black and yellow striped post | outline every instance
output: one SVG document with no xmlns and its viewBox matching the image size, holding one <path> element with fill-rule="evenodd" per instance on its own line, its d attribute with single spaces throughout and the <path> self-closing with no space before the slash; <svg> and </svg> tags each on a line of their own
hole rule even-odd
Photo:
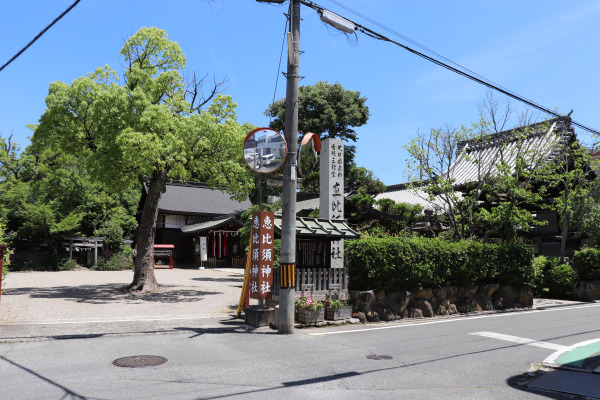
<svg viewBox="0 0 600 400">
<path fill-rule="evenodd" d="M 289 263 L 285 264 L 280 264 L 280 287 L 284 289 L 291 288 L 295 288 L 295 263 Z"/>
</svg>

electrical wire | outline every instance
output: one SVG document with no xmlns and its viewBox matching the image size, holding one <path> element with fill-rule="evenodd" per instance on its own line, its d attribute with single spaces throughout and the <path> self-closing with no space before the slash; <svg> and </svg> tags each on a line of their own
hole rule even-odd
<svg viewBox="0 0 600 400">
<path fill-rule="evenodd" d="M 332 2 L 382 28 L 397 35 L 444 60 L 448 61 L 448 63 L 443 62 L 387 37 L 356 22 L 343 16 L 357 27 L 357 30 L 375 39 L 390 42 L 424 59 L 485 86 L 526 104 L 534 108 L 559 118 L 564 116 L 530 100 L 527 99 L 501 86 L 496 84 L 482 76 L 473 72 L 466 68 L 430 50 L 403 36 L 365 16 L 352 10 L 348 7 L 338 3 L 336 0 L 329 0 Z M 303 4 L 319 12 L 327 9 L 309 0 L 298 0 Z M 600 132 L 575 121 L 571 120 L 571 124 L 600 136 Z M 453 64 L 457 67 L 450 66 L 449 63 Z"/>
<path fill-rule="evenodd" d="M 61 14 L 56 18 L 47 26 L 24 47 L 7 62 L 0 68 L 0 72 L 15 60 L 24 52 L 36 41 L 48 30 L 57 22 L 75 7 L 81 0 L 77 0 Z"/>
<path fill-rule="evenodd" d="M 343 4 L 336 0 L 328 0 L 332 3 L 373 24 L 390 33 L 398 37 L 435 56 L 439 59 L 446 61 L 446 62 L 454 65 L 460 69 L 480 78 L 501 88 L 508 91 L 509 90 L 496 83 L 459 64 L 430 49 L 382 24 L 367 16 Z"/>
<path fill-rule="evenodd" d="M 288 17 L 286 19 L 282 44 L 280 55 L 279 63 L 277 73 L 272 103 L 274 103 L 276 98 L 276 94 L 278 85 L 279 76 L 280 76 L 279 72 L 281 71 L 281 66 L 284 49 L 287 36 L 288 21 Z M 270 124 L 272 121 L 272 117 L 270 114 L 269 119 L 270 117 Z"/>
</svg>

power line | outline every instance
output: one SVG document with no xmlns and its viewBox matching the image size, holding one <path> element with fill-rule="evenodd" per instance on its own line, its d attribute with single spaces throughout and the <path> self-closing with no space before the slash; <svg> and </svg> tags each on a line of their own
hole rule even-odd
<svg viewBox="0 0 600 400">
<path fill-rule="evenodd" d="M 387 37 L 356 22 L 345 17 L 343 17 L 354 24 L 357 28 L 357 30 L 373 38 L 389 42 L 394 44 L 424 59 L 485 86 L 489 88 L 497 91 L 539 110 L 556 117 L 564 117 L 564 116 L 519 95 L 505 88 L 466 68 L 403 36 L 367 17 L 334 0 L 329 0 L 347 10 L 404 39 L 448 62 L 446 63 L 416 50 Z M 319 12 L 327 9 L 309 0 L 298 0 L 303 4 Z M 571 124 L 590 132 L 600 136 L 600 132 L 575 121 L 571 120 Z M 449 63 L 453 64 L 457 67 L 450 66 Z"/>
<path fill-rule="evenodd" d="M 16 59 L 24 52 L 36 41 L 48 30 L 57 22 L 77 5 L 81 0 L 76 0 L 72 5 L 56 18 L 47 26 L 24 47 L 7 62 L 0 68 L 0 72 L 6 67 L 10 64 Z"/>
<path fill-rule="evenodd" d="M 281 71 L 281 65 L 283 54 L 285 44 L 287 36 L 288 19 L 286 17 L 285 22 L 286 20 L 285 25 L 283 38 L 279 62 L 276 79 L 272 103 L 274 103 L 276 98 L 276 94 L 278 85 L 279 76 L 280 76 L 279 72 Z M 272 119 L 272 117 L 271 116 L 270 119 L 270 123 Z"/>
<path fill-rule="evenodd" d="M 462 70 L 467 72 L 499 87 L 505 90 L 509 90 L 500 85 L 488 79 L 465 67 L 424 46 L 413 40 L 401 34 L 365 15 L 353 9 L 348 6 L 343 4 L 336 0 L 328 0 L 332 3 L 335 4 L 344 9 L 365 20 L 398 37 L 435 56 L 439 59 L 441 59 L 449 63 L 454 65 Z"/>
</svg>

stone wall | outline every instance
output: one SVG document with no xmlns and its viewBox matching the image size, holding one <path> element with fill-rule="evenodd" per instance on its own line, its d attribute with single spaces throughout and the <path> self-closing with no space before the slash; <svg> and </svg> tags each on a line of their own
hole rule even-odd
<svg viewBox="0 0 600 400">
<path fill-rule="evenodd" d="M 531 287 L 527 285 L 516 286 L 495 284 L 487 284 L 468 287 L 449 286 L 436 289 L 427 288 L 416 291 L 401 290 L 396 292 L 381 292 L 376 294 L 372 291 L 351 291 L 350 295 L 353 302 L 353 311 L 361 319 L 361 312 L 369 322 L 382 321 L 387 321 L 404 318 L 431 317 L 438 315 L 450 315 L 458 313 L 466 313 L 507 309 L 514 308 L 525 308 L 533 306 L 533 293 Z"/>
<path fill-rule="evenodd" d="M 575 299 L 582 301 L 589 301 L 600 300 L 600 281 L 596 280 L 597 281 L 580 281 L 574 289 L 574 295 Z"/>
</svg>

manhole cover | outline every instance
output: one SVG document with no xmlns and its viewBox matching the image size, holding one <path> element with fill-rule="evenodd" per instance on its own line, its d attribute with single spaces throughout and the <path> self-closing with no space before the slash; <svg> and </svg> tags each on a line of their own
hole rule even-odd
<svg viewBox="0 0 600 400">
<path fill-rule="evenodd" d="M 373 355 L 375 354 L 367 356 L 368 359 L 375 360 L 390 360 L 394 358 L 392 356 L 384 355 Z"/>
<path fill-rule="evenodd" d="M 120 358 L 113 361 L 113 365 L 120 367 L 139 368 L 143 367 L 156 366 L 163 364 L 168 361 L 168 359 L 160 356 L 150 355 L 138 355 L 134 356 L 129 356 Z"/>
</svg>

